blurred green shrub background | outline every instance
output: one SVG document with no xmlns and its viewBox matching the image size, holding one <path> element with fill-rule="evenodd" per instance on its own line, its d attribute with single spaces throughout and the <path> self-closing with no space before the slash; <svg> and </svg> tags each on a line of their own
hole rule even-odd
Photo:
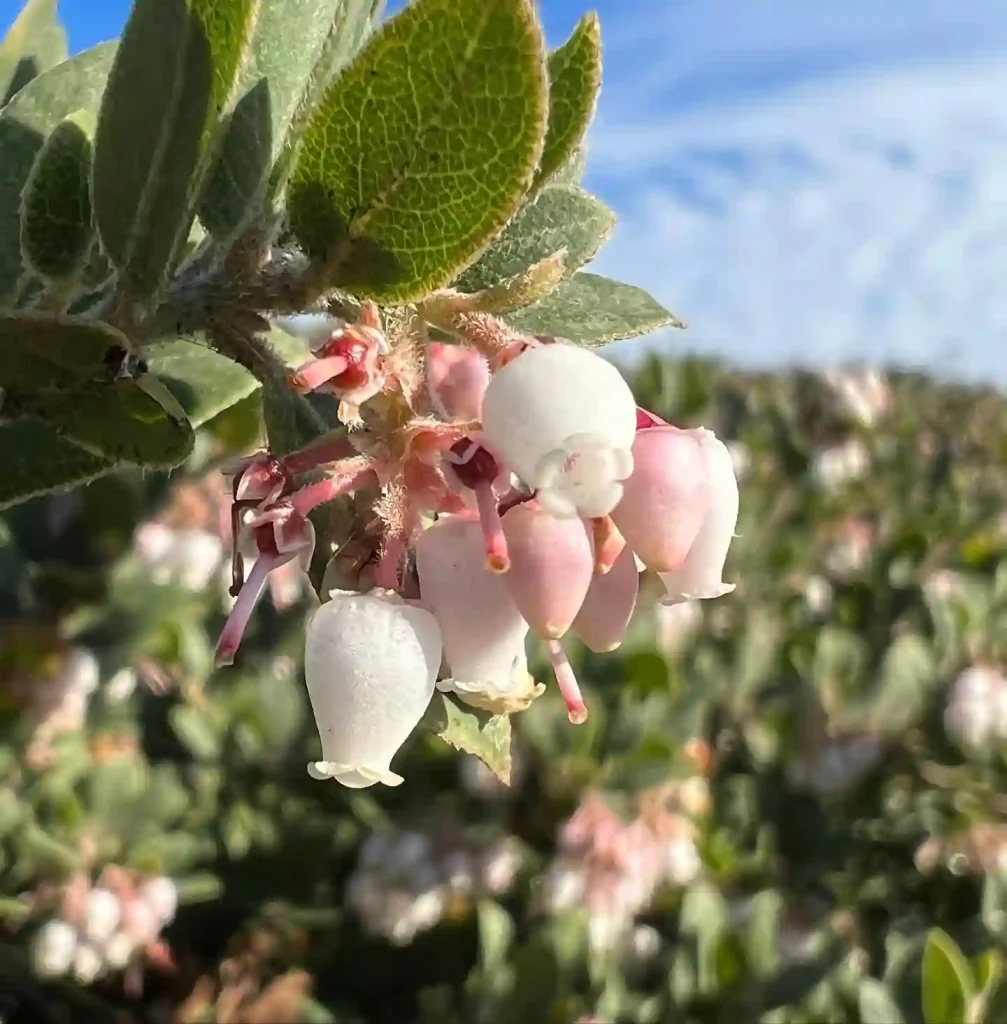
<svg viewBox="0 0 1007 1024">
<path fill-rule="evenodd" d="M 573 650 L 593 714 L 584 727 L 571 727 L 555 691 L 516 717 L 512 787 L 506 789 L 479 763 L 418 732 L 396 763 L 407 782 L 397 790 L 352 791 L 310 780 L 304 766 L 318 754 L 298 660 L 309 596 L 294 573 L 273 585 L 233 669 L 212 671 L 213 640 L 226 612 L 227 492 L 219 466 L 259 442 L 256 405 L 245 401 L 212 421 L 186 466 L 166 478 L 126 472 L 13 508 L 0 517 L 0 928 L 0 1014 L 6 1024 L 30 1020 L 407 1023 L 768 1021 L 783 1024 L 1006 1020 L 1000 977 L 1007 923 L 1007 827 L 1004 822 L 1007 682 L 1001 671 L 1007 634 L 1007 405 L 999 395 L 904 374 L 738 373 L 710 362 L 654 358 L 629 373 L 641 404 L 681 426 L 704 424 L 731 443 L 742 486 L 741 518 L 727 573 L 739 586 L 729 599 L 646 611 L 618 654 L 601 659 Z M 171 878 L 180 904 L 156 952 L 119 970 L 75 964 L 61 972 L 45 923 L 66 913 L 62 885 L 90 882 Z"/>
</svg>

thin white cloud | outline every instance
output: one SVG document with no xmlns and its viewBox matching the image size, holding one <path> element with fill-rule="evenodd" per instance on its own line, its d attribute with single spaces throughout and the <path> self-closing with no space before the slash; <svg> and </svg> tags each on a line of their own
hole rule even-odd
<svg viewBox="0 0 1007 1024">
<path fill-rule="evenodd" d="M 645 286 L 691 324 L 691 331 L 673 336 L 678 347 L 717 352 L 747 363 L 830 361 L 849 358 L 927 365 L 962 377 L 992 376 L 1007 383 L 1007 104 L 1007 20 L 1000 16 L 999 41 L 990 25 L 985 43 L 1003 46 L 999 59 L 978 47 L 950 59 L 871 55 L 841 70 L 796 75 L 796 80 L 722 96 L 716 105 L 684 102 L 657 116 L 638 102 L 608 103 L 592 137 L 590 185 L 618 198 L 621 226 L 595 268 Z M 809 13 L 784 27 L 765 24 L 756 50 L 764 60 L 785 37 L 788 54 L 817 45 L 822 28 Z M 681 4 L 693 19 L 740 12 L 729 32 L 737 47 L 749 20 L 754 34 L 758 19 L 751 9 L 798 7 L 762 0 L 710 0 L 710 4 Z M 897 0 L 873 21 L 866 1 L 824 7 L 858 9 L 863 25 L 850 18 L 845 38 L 877 42 L 898 27 L 894 14 L 906 6 Z M 920 39 L 949 28 L 954 5 L 920 0 L 915 36 Z M 987 4 L 964 3 L 976 17 L 959 19 L 959 38 L 980 33 Z M 665 30 L 675 24 L 672 7 Z"/>
</svg>

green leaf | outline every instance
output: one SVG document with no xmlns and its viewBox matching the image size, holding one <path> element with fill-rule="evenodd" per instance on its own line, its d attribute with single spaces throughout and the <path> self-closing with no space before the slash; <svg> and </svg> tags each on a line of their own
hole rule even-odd
<svg viewBox="0 0 1007 1024">
<path fill-rule="evenodd" d="M 0 388 L 21 394 L 61 389 L 67 390 L 114 380 L 128 363 L 132 347 L 125 335 L 106 324 L 56 314 L 20 313 L 0 317 Z"/>
<path fill-rule="evenodd" d="M 208 902 L 218 899 L 223 889 L 223 883 L 218 877 L 207 872 L 196 872 L 177 879 L 178 902 L 182 905 L 186 905 L 203 902 Z"/>
<path fill-rule="evenodd" d="M 146 791 L 149 778 L 148 766 L 145 760 L 137 756 L 121 755 L 93 767 L 87 778 L 87 805 L 89 817 L 114 834 L 123 832 L 138 801 L 142 799 Z"/>
<path fill-rule="evenodd" d="M 434 731 L 443 741 L 458 750 L 477 756 L 504 784 L 509 785 L 511 777 L 511 724 L 509 715 L 492 716 L 485 712 L 461 706 L 444 694 L 436 694 L 430 711 L 434 719 Z"/>
<path fill-rule="evenodd" d="M 22 274 L 22 260 L 20 230 L 21 197 L 36 157 L 49 133 L 62 121 L 78 110 L 96 111 L 116 49 L 116 43 L 106 43 L 84 52 L 38 76 L 22 89 L 0 113 L 0 305 L 7 304 Z"/>
<path fill-rule="evenodd" d="M 564 264 L 568 273 L 573 273 L 594 257 L 614 228 L 616 215 L 595 197 L 576 186 L 550 186 L 524 207 L 508 225 L 501 237 L 470 267 L 460 275 L 454 286 L 464 292 L 475 292 L 494 286 L 527 270 L 544 259 L 564 250 Z"/>
<path fill-rule="evenodd" d="M 258 390 L 259 383 L 249 372 L 229 359 L 197 343 L 178 340 L 150 345 L 144 350 L 149 370 L 161 379 L 181 405 L 193 426 L 200 426 L 231 406 Z"/>
<path fill-rule="evenodd" d="M 178 704 L 169 711 L 169 720 L 172 728 L 179 740 L 194 757 L 200 760 L 214 760 L 220 755 L 221 739 L 213 725 L 209 722 L 205 714 L 194 706 L 186 704 Z"/>
<path fill-rule="evenodd" d="M 28 0 L 4 38 L 0 46 L 0 106 L 7 104 L 16 93 L 41 73 L 66 59 L 68 55 L 66 32 L 57 18 L 57 0 Z"/>
<path fill-rule="evenodd" d="M 705 995 L 713 995 L 720 987 L 718 964 L 720 947 L 728 929 L 729 913 L 725 900 L 715 885 L 704 881 L 693 883 L 686 893 L 682 903 L 679 926 L 682 939 L 681 950 L 689 959 L 699 992 Z"/>
<path fill-rule="evenodd" d="M 21 230 L 22 253 L 29 266 L 40 276 L 56 279 L 71 278 L 87 258 L 94 236 L 90 191 L 94 120 L 89 111 L 77 111 L 57 126 L 43 145 L 35 161 L 22 197 Z"/>
<path fill-rule="evenodd" d="M 321 394 L 301 396 L 281 385 L 268 384 L 263 391 L 263 417 L 270 448 L 275 454 L 284 455 L 304 447 L 339 425 L 337 412 L 339 403 L 335 396 Z"/>
<path fill-rule="evenodd" d="M 923 955 L 922 968 L 922 1002 L 925 1024 L 965 1024 L 968 1005 L 974 994 L 974 983 L 968 963 L 955 941 L 943 931 L 935 928 L 928 933 Z"/>
<path fill-rule="evenodd" d="M 346 0 L 338 18 L 334 21 L 320 56 L 311 71 L 294 118 L 284 140 L 282 150 L 274 166 L 270 182 L 269 193 L 272 198 L 279 195 L 286 186 L 293 160 L 307 125 L 322 96 L 335 79 L 358 52 L 380 22 L 385 0 Z"/>
<path fill-rule="evenodd" d="M 592 12 L 583 17 L 566 43 L 551 53 L 548 60 L 549 84 L 549 113 L 547 134 L 539 169 L 532 187 L 537 188 L 568 162 L 578 149 L 593 116 L 601 81 L 602 62 L 600 26 L 597 15 Z"/>
<path fill-rule="evenodd" d="M 637 336 L 668 326 L 681 328 L 685 325 L 642 289 L 590 273 L 578 273 L 560 284 L 551 294 L 536 304 L 508 317 L 508 322 L 517 329 L 526 333 L 559 337 L 585 345 L 596 345 Z"/>
<path fill-rule="evenodd" d="M 391 303 L 417 299 L 450 281 L 511 219 L 528 189 L 541 154 L 547 104 L 542 35 L 530 0 L 417 0 L 385 25 L 325 93 L 306 127 L 288 189 L 289 225 L 315 262 L 321 265 L 326 283 Z"/>
<path fill-rule="evenodd" d="M 489 977 L 497 972 L 506 964 L 514 939 L 515 930 L 513 920 L 506 910 L 493 900 L 480 900 L 476 908 L 480 945 L 481 968 Z"/>
<path fill-rule="evenodd" d="M 272 168 L 283 149 L 291 124 L 309 86 L 311 74 L 330 43 L 345 48 L 370 10 L 370 0 L 262 0 L 251 44 L 237 77 L 237 100 L 228 119 L 217 160 L 200 200 L 199 217 L 216 240 L 229 241 L 261 210 Z"/>
<path fill-rule="evenodd" d="M 36 420 L 17 420 L 0 423 L 0 509 L 5 509 L 46 493 L 63 490 L 93 480 L 110 472 L 115 465 L 108 460 L 94 456 L 59 436 L 51 425 Z"/>
<path fill-rule="evenodd" d="M 220 112 L 228 107 L 238 66 L 261 0 L 135 0 L 103 95 L 96 137 L 94 173 L 94 211 L 105 251 L 122 273 L 123 283 L 135 299 L 155 297 L 188 237 L 201 184 L 211 165 Z"/>
<path fill-rule="evenodd" d="M 904 1024 L 904 1017 L 890 992 L 883 983 L 873 978 L 866 978 L 861 981 L 858 993 L 858 1007 L 862 1024 Z"/>
<path fill-rule="evenodd" d="M 785 902 L 779 891 L 769 888 L 758 893 L 752 898 L 750 915 L 745 929 L 744 946 L 749 967 L 757 977 L 769 976 L 779 966 L 779 933 L 785 909 Z"/>
<path fill-rule="evenodd" d="M 192 451 L 194 440 L 193 429 L 180 405 L 159 380 L 151 374 L 142 374 L 135 378 L 118 380 L 103 385 L 64 391 L 52 391 L 6 401 L 5 406 L 12 404 L 21 412 L 47 420 L 62 435 L 92 455 L 151 468 L 170 469 L 184 461 Z"/>
<path fill-rule="evenodd" d="M 872 698 L 869 714 L 872 728 L 887 735 L 900 736 L 913 726 L 927 710 L 936 676 L 935 658 L 931 646 L 923 637 L 907 634 L 897 638 L 888 649 L 883 660 L 879 685 Z"/>
</svg>

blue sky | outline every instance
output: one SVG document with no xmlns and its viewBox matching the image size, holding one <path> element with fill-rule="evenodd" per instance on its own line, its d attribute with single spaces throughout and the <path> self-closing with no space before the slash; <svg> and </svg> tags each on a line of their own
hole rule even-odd
<svg viewBox="0 0 1007 1024">
<path fill-rule="evenodd" d="M 1007 39 L 1004 0 L 849 0 L 825 3 L 791 0 L 605 0 L 591 5 L 600 13 L 606 47 L 605 82 L 590 145 L 587 184 L 618 211 L 621 224 L 592 269 L 644 285 L 691 325 L 689 332 L 655 336 L 642 344 L 720 354 L 749 365 L 854 360 L 923 365 L 960 377 L 993 376 L 1007 385 Z M 118 35 L 129 9 L 128 0 L 60 0 L 74 51 Z M 571 0 L 541 0 L 549 44 L 560 43 L 587 5 Z M 0 0 L 0 22 L 11 22 L 19 4 Z"/>
</svg>

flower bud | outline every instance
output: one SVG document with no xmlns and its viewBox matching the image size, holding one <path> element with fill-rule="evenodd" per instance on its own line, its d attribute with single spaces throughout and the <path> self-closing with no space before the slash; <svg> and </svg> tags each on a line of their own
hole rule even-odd
<svg viewBox="0 0 1007 1024">
<path fill-rule="evenodd" d="M 163 924 L 169 924 L 174 918 L 177 910 L 178 900 L 177 888 L 173 880 L 165 876 L 158 876 L 144 881 L 139 889 L 138 896 L 154 913 Z"/>
<path fill-rule="evenodd" d="M 476 421 L 481 418 L 483 398 L 490 380 L 489 362 L 472 346 L 435 343 L 426 346 L 427 380 L 431 403 L 439 416 L 446 421 Z"/>
<path fill-rule="evenodd" d="M 423 604 L 432 611 L 442 631 L 445 658 L 452 678 L 438 687 L 456 691 L 465 699 L 507 702 L 509 696 L 519 701 L 535 688 L 529 677 L 524 649 L 528 628 L 502 576 L 486 571 L 482 528 L 477 515 L 469 512 L 440 519 L 415 541 L 416 562 Z"/>
<path fill-rule="evenodd" d="M 688 599 L 713 599 L 732 592 L 736 585 L 723 583 L 722 573 L 737 523 L 739 508 L 739 492 L 733 464 L 729 450 L 711 431 L 701 428 L 693 431 L 703 449 L 710 490 L 710 503 L 702 525 L 684 561 L 678 569 L 659 574 L 667 590 L 666 604 Z"/>
<path fill-rule="evenodd" d="M 131 936 L 121 931 L 115 933 L 109 940 L 105 949 L 105 964 L 113 970 L 121 970 L 125 968 L 136 950 L 136 946 Z"/>
<path fill-rule="evenodd" d="M 365 788 L 379 782 L 399 786 L 403 778 L 390 771 L 390 761 L 421 719 L 430 702 L 442 657 L 442 639 L 436 620 L 430 612 L 408 604 L 391 592 L 373 591 L 365 595 L 339 591 L 313 615 L 306 634 L 305 675 L 309 697 L 321 739 L 323 760 L 308 765 L 309 774 L 318 779 L 331 778 L 350 788 Z"/>
<path fill-rule="evenodd" d="M 594 574 L 594 555 L 590 536 L 584 522 L 579 519 L 557 519 L 545 512 L 533 501 L 511 507 L 501 518 L 511 564 L 510 570 L 502 577 L 523 617 L 535 633 L 546 639 L 557 639 L 567 632 L 581 608 Z"/>
<path fill-rule="evenodd" d="M 121 914 L 121 903 L 119 897 L 109 889 L 95 888 L 88 893 L 85 912 L 84 933 L 89 941 L 100 945 L 108 941 L 119 925 Z"/>
<path fill-rule="evenodd" d="M 72 926 L 61 920 L 50 920 L 41 927 L 34 937 L 31 952 L 32 965 L 36 974 L 42 978 L 53 978 L 63 976 L 71 967 L 78 943 L 78 933 Z"/>
<path fill-rule="evenodd" d="M 124 902 L 121 925 L 121 929 L 136 946 L 143 946 L 155 941 L 163 926 L 170 921 L 171 917 L 163 917 L 152 907 L 150 902 L 141 897 L 137 897 Z"/>
<path fill-rule="evenodd" d="M 92 945 L 79 945 L 75 951 L 73 959 L 73 972 L 75 980 L 82 985 L 89 985 L 97 978 L 105 965 L 102 955 Z"/>
<path fill-rule="evenodd" d="M 682 564 L 701 527 L 709 505 L 710 496 L 704 449 L 694 432 L 681 430 L 671 426 L 655 426 L 638 431 L 633 447 L 633 473 L 625 483 L 623 497 L 610 516 L 631 548 L 650 569 L 660 572 L 674 571 Z"/>
<path fill-rule="evenodd" d="M 588 350 L 560 343 L 530 347 L 495 373 L 484 396 L 482 418 L 486 439 L 520 478 L 535 491 L 542 507 L 555 517 L 605 516 L 617 505 L 622 495 L 622 482 L 633 471 L 631 450 L 636 430 L 636 405 L 628 385 L 614 366 Z"/>
<path fill-rule="evenodd" d="M 621 643 L 635 609 L 639 588 L 639 574 L 632 551 L 626 546 L 608 573 L 594 575 L 583 603 L 572 626 L 572 632 L 594 653 L 605 653 L 615 650 Z"/>
</svg>

